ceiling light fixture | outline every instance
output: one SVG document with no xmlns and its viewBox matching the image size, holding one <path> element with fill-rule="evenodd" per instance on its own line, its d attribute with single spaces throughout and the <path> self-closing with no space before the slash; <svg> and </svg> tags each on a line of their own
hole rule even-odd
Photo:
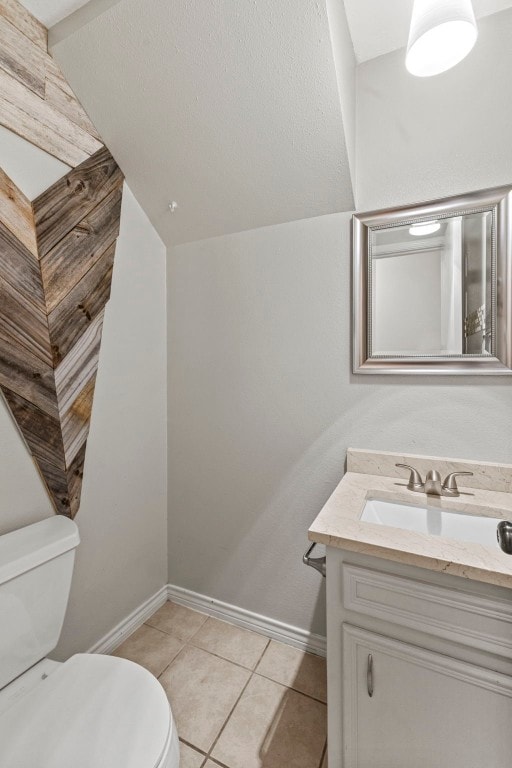
<svg viewBox="0 0 512 768">
<path fill-rule="evenodd" d="M 414 0 L 406 59 L 406 68 L 411 74 L 421 77 L 433 76 L 451 68 L 460 62 L 472 49 L 476 41 L 478 32 L 471 0 Z"/>
<path fill-rule="evenodd" d="M 431 234 L 439 230 L 441 225 L 438 220 L 430 220 L 432 221 L 422 222 L 412 225 L 409 229 L 409 234 L 415 236 L 422 236 Z"/>
</svg>

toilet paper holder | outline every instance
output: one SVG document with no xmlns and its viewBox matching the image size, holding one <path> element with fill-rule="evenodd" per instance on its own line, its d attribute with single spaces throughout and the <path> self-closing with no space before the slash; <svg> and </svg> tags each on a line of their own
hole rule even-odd
<svg viewBox="0 0 512 768">
<path fill-rule="evenodd" d="M 326 556 L 314 558 L 310 556 L 316 544 L 314 541 L 304 554 L 302 560 L 304 564 L 311 567 L 315 569 L 325 578 L 326 574 Z"/>
</svg>

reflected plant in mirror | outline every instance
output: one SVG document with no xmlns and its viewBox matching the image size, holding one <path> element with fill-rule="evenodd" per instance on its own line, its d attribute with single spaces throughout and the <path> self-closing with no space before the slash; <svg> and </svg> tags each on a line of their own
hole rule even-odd
<svg viewBox="0 0 512 768">
<path fill-rule="evenodd" d="M 483 191 L 409 207 L 354 215 L 353 221 L 353 247 L 354 373 L 381 373 L 508 374 L 512 373 L 511 286 L 512 261 L 510 252 L 511 218 L 510 213 L 511 187 Z"/>
</svg>

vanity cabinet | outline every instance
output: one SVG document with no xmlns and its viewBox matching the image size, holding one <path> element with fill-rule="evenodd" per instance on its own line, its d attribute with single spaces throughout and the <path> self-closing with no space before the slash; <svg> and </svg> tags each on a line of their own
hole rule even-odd
<svg viewBox="0 0 512 768">
<path fill-rule="evenodd" d="M 512 763 L 512 602 L 509 590 L 419 568 L 327 547 L 329 768 L 509 768 Z"/>
</svg>

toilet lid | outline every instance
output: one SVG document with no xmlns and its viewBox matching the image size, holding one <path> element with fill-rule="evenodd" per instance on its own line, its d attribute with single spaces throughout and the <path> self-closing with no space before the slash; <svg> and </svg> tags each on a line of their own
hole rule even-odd
<svg viewBox="0 0 512 768">
<path fill-rule="evenodd" d="M 132 768 L 155 768 L 159 763 L 169 737 L 172 721 L 167 697 L 161 685 L 147 670 L 127 660 L 102 655 L 80 654 L 73 657 L 21 698 L 0 716 L 0 765 L 12 768 Z"/>
</svg>

